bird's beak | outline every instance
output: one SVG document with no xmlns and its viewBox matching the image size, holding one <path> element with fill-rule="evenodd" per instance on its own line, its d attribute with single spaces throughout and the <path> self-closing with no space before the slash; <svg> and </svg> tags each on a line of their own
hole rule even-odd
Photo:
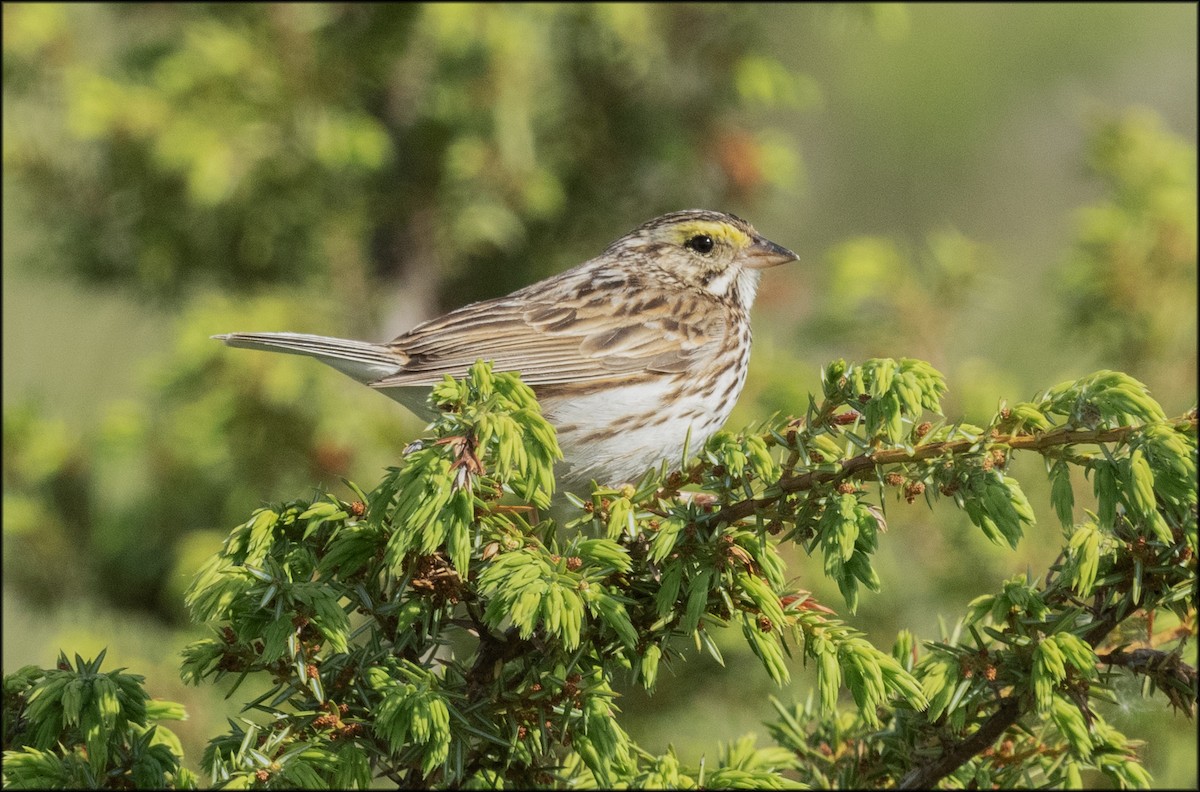
<svg viewBox="0 0 1200 792">
<path fill-rule="evenodd" d="M 799 260 L 798 256 L 794 252 L 755 234 L 754 241 L 746 250 L 746 266 L 755 269 L 763 269 Z"/>
</svg>

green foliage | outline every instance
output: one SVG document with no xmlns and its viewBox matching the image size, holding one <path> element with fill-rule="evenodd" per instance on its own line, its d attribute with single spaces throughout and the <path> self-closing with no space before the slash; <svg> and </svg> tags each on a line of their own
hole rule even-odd
<svg viewBox="0 0 1200 792">
<path fill-rule="evenodd" d="M 437 680 L 430 672 L 411 662 L 397 664 L 392 662 L 386 667 L 374 667 L 367 671 L 368 682 L 382 697 L 374 726 L 375 733 L 386 740 L 391 753 L 396 754 L 407 748 L 419 758 L 422 775 L 427 776 L 447 759 L 451 738 L 448 708 L 444 697 L 436 691 Z"/>
<path fill-rule="evenodd" d="M 419 526 L 416 535 L 394 533 L 387 546 L 387 560 L 398 569 L 411 548 L 428 555 L 445 546 L 456 571 L 464 577 L 468 571 L 471 525 L 475 517 L 475 489 L 483 489 L 483 497 L 496 496 L 506 488 L 536 506 L 546 507 L 554 488 L 553 463 L 562 457 L 551 425 L 543 419 L 532 391 L 512 373 L 493 374 L 488 366 L 477 362 L 460 384 L 448 376 L 432 390 L 430 403 L 442 413 L 430 429 L 441 439 L 429 446 L 419 441 L 407 447 L 408 465 L 391 469 L 391 475 L 370 499 L 371 511 L 391 523 Z M 483 456 L 493 461 L 486 471 L 480 461 Z M 447 489 L 444 481 L 451 475 L 455 484 Z"/>
<path fill-rule="evenodd" d="M 448 380 L 430 395 L 439 417 L 376 489 L 349 503 L 329 494 L 260 509 L 235 530 L 191 584 L 187 606 L 215 632 L 186 649 L 183 676 L 191 684 L 231 676 L 255 687 L 241 717 L 210 743 L 202 764 L 220 786 L 367 786 L 378 777 L 404 785 L 653 785 L 777 788 L 798 781 L 815 786 L 1078 784 L 1089 769 L 1124 787 L 1150 784 L 1132 741 L 1106 723 L 1096 707 L 1118 699 L 1117 677 L 1136 673 L 1189 715 L 1194 707 L 1195 673 L 1178 659 L 1195 625 L 1196 491 L 1180 486 L 1196 470 L 1195 414 L 1171 422 L 1141 384 L 1116 372 L 1098 372 L 998 412 L 986 428 L 946 423 L 934 414 L 946 389 L 942 376 L 921 361 L 872 360 L 826 367 L 823 393 L 802 418 L 780 419 L 754 432 L 717 434 L 681 471 L 653 470 L 636 483 L 557 507 L 567 523 L 539 518 L 553 488 L 554 434 L 520 378 L 479 363 L 462 382 Z M 1064 551 L 1043 579 L 1020 575 L 972 602 L 952 632 L 922 645 L 907 631 L 884 653 L 805 591 L 789 585 L 779 545 L 791 540 L 820 555 L 852 611 L 860 584 L 879 589 L 870 561 L 881 540 L 883 497 L 952 496 L 990 540 L 1015 545 L 1034 512 L 1006 467 L 1018 451 L 1044 456 Z M 672 748 L 657 756 L 638 746 L 621 726 L 613 686 L 623 675 L 652 690 L 662 670 L 683 658 L 682 638 L 722 662 L 713 634 L 733 623 L 775 684 L 789 685 L 791 653 L 813 663 L 818 675 L 804 705 L 775 704 L 779 718 L 766 726 L 781 747 L 755 750 L 751 736 L 720 750 L 716 768 L 683 766 Z M 109 760 L 113 735 L 145 722 L 144 693 L 121 709 L 87 697 L 24 693 L 55 673 L 27 668 L 6 681 L 6 742 L 15 722 L 33 736 L 14 744 L 13 784 L 60 779 Z M 1173 650 L 1107 648 L 1121 624 L 1140 612 L 1172 623 Z M 1078 467 L 1098 477 L 1099 513 L 1076 525 L 1060 466 Z M 56 765 L 47 751 L 74 727 L 87 756 Z M 114 673 L 110 687 L 140 691 L 135 678 Z M 700 483 L 700 497 L 683 497 L 680 488 Z M 855 708 L 839 709 L 843 687 Z"/>
<path fill-rule="evenodd" d="M 1091 768 L 1125 787 L 1149 784 L 1131 741 L 1108 725 L 1095 708 L 1113 697 L 1119 667 L 1141 674 L 1175 706 L 1191 711 L 1196 677 L 1156 648 L 1141 656 L 1098 651 L 1118 625 L 1138 612 L 1179 620 L 1176 642 L 1193 635 L 1196 529 L 1196 418 L 1169 421 L 1141 384 L 1121 373 L 1100 371 L 998 412 L 987 428 L 923 420 L 947 390 L 942 376 L 920 360 L 877 360 L 826 367 L 822 399 L 811 398 L 804 418 L 781 419 L 753 433 L 720 433 L 680 472 L 650 471 L 637 485 L 597 490 L 562 528 L 538 515 L 553 491 L 554 433 L 520 379 L 478 363 L 463 381 L 446 380 L 429 397 L 439 416 L 375 490 L 347 503 L 330 494 L 258 509 L 196 576 L 186 600 L 194 618 L 217 629 L 186 649 L 183 675 L 191 683 L 234 675 L 259 687 L 229 732 L 213 739 L 202 761 L 213 782 L 223 786 L 365 786 L 380 776 L 405 785 L 652 784 L 780 787 L 788 778 L 819 786 L 900 783 L 1072 784 Z M 793 540 L 825 558 L 824 568 L 853 612 L 860 584 L 879 590 L 870 560 L 880 541 L 882 496 L 892 488 L 908 502 L 950 495 L 989 539 L 1015 546 L 1034 511 L 1007 468 L 1009 455 L 1025 449 L 1044 456 L 1065 550 L 1044 581 L 1018 576 L 972 603 L 954 631 L 922 649 L 908 632 L 885 654 L 787 579 L 778 542 Z M 128 773 L 133 785 L 191 785 L 170 734 L 146 725 L 149 718 L 181 716 L 166 704 L 149 713 L 139 677 L 98 671 L 99 660 L 71 668 L 23 670 L 5 680 L 5 783 L 101 785 Z M 777 685 L 789 684 L 788 655 L 796 651 L 817 668 L 816 687 L 804 706 L 776 704 L 780 719 L 767 727 L 783 749 L 754 749 L 750 737 L 722 750 L 716 769 L 688 769 L 674 755 L 646 753 L 618 724 L 613 686 L 622 670 L 649 689 L 681 654 L 680 637 L 722 661 L 712 634 L 733 622 Z M 1099 513 L 1076 525 L 1068 466 L 1093 475 Z M 688 483 L 699 483 L 710 500 L 680 496 Z M 837 708 L 842 687 L 852 695 L 854 711 Z M 936 757 L 916 747 L 942 744 Z"/>
<path fill-rule="evenodd" d="M 104 652 L 89 662 L 76 655 L 74 665 L 60 652 L 57 668 L 45 670 L 30 665 L 4 677 L 3 783 L 6 788 L 23 789 L 66 788 L 110 789 L 195 788 L 197 780 L 181 765 L 182 753 L 178 738 L 169 730 L 152 722 L 163 720 L 183 720 L 186 716 L 178 704 L 150 699 L 143 687 L 144 678 L 117 670 L 100 673 Z"/>
<path fill-rule="evenodd" d="M 911 636 L 901 636 L 895 654 L 916 677 L 929 704 L 924 714 L 896 710 L 887 728 L 880 730 L 864 710 L 852 719 L 829 720 L 814 704 L 779 709 L 782 720 L 770 728 L 776 739 L 805 758 L 800 778 L 815 785 L 866 786 L 887 779 L 920 789 L 949 773 L 953 783 L 989 786 L 1080 785 L 1081 770 L 1096 769 L 1121 786 L 1148 787 L 1151 778 L 1134 759 L 1136 744 L 1108 726 L 1095 709 L 1099 702 L 1115 700 L 1113 669 L 1102 673 L 1096 649 L 1121 622 L 1140 610 L 1185 625 L 1181 635 L 1194 631 L 1196 451 L 1194 410 L 1184 421 L 1170 422 L 1140 383 L 1117 372 L 1100 372 L 1053 388 L 1033 401 L 999 411 L 988 430 L 953 428 L 926 426 L 923 438 L 940 438 L 940 453 L 928 452 L 929 463 L 897 465 L 883 479 L 911 502 L 936 482 L 942 495 L 951 494 L 991 539 L 1003 524 L 1001 536 L 1015 545 L 1022 522 L 1032 522 L 1033 512 L 1014 480 L 997 472 L 1014 450 L 1030 449 L 1046 457 L 1055 510 L 1064 526 L 1065 549 L 1044 583 L 1021 576 L 1008 580 L 999 593 L 976 599 L 954 633 L 930 645 L 921 659 Z M 1174 675 L 1164 670 L 1183 644 L 1168 652 L 1147 649 L 1165 665 L 1148 676 L 1173 706 L 1194 711 L 1196 674 Z M 1093 472 L 1102 516 L 1075 525 L 1067 467 Z M 943 745 L 941 757 L 924 757 L 912 749 L 933 739 Z M 1148 443 L 1171 445 L 1151 462 L 1144 449 Z M 969 745 L 976 730 L 990 734 L 991 740 Z M 935 770 L 948 753 L 956 759 Z M 924 456 L 920 445 L 906 456 Z M 974 489 L 956 484 L 984 481 Z M 888 454 L 875 453 L 877 466 Z"/>
<path fill-rule="evenodd" d="M 380 486 L 353 505 L 329 496 L 260 510 L 235 532 L 193 583 L 188 605 L 200 621 L 227 621 L 216 636 L 190 646 L 183 671 L 188 681 L 269 671 L 276 682 L 254 698 L 253 708 L 271 714 L 276 755 L 244 750 L 248 724 L 215 741 L 204 763 L 215 779 L 232 784 L 272 770 L 262 756 L 304 763 L 324 783 L 346 770 L 335 757 L 309 761 L 316 738 L 330 730 L 350 737 L 367 728 L 383 742 L 363 744 L 372 774 L 412 783 L 546 782 L 578 776 L 607 786 L 669 771 L 673 758 L 646 755 L 617 724 L 611 684 L 621 667 L 652 688 L 662 665 L 680 657 L 672 636 L 688 637 L 719 659 L 710 632 L 734 620 L 776 683 L 788 683 L 788 635 L 822 666 L 822 687 L 831 706 L 844 679 L 861 707 L 872 713 L 896 693 L 920 708 L 925 700 L 910 674 L 851 629 L 811 608 L 807 595 L 784 587 L 784 566 L 765 532 L 731 522 L 714 522 L 712 510 L 676 498 L 684 474 L 650 473 L 638 487 L 598 491 L 562 534 L 510 497 L 545 502 L 550 464 L 558 455 L 553 435 L 520 381 L 478 364 L 461 384 L 449 381 L 430 397 L 442 409 L 428 439 L 415 444 Z M 687 474 L 737 498 L 761 488 L 761 475 L 778 478 L 781 468 L 768 451 L 769 435 L 719 435 Z M 724 784 L 775 784 L 790 761 L 770 752 L 727 760 L 719 771 Z M 579 761 L 557 771 L 568 745 Z M 458 497 L 469 498 L 466 512 L 453 504 Z M 470 534 L 465 543 L 455 534 L 461 524 Z"/>
</svg>

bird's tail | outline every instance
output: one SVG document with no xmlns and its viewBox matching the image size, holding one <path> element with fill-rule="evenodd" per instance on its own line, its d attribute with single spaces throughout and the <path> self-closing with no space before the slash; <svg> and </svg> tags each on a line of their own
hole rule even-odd
<svg viewBox="0 0 1200 792">
<path fill-rule="evenodd" d="M 406 362 L 404 355 L 385 346 L 361 341 L 305 334 L 282 332 L 278 333 L 234 333 L 212 336 L 232 347 L 244 348 L 303 355 L 313 357 L 363 383 L 370 383 L 398 372 Z"/>
</svg>

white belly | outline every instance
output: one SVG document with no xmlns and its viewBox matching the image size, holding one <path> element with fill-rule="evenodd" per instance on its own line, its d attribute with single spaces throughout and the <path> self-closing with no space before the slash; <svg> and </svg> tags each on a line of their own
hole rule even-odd
<svg viewBox="0 0 1200 792">
<path fill-rule="evenodd" d="M 744 384 L 746 366 L 730 368 L 706 383 L 686 383 L 691 393 L 675 392 L 679 384 L 643 383 L 542 401 L 545 416 L 555 428 L 565 458 L 556 469 L 560 489 L 585 492 L 594 478 L 598 483 L 613 485 L 636 482 L 647 470 L 667 461 L 669 470 L 679 469 L 686 457 L 698 454 L 706 442 L 724 423 Z M 429 388 L 402 387 L 382 391 L 421 417 L 431 419 L 435 416 L 424 401 Z"/>
<path fill-rule="evenodd" d="M 561 487 L 575 491 L 586 489 L 593 478 L 602 484 L 634 483 L 649 469 L 667 461 L 668 469 L 679 469 L 687 457 L 697 454 L 711 435 L 723 425 L 744 383 L 745 368 L 725 372 L 690 395 L 677 394 L 659 384 L 640 384 L 580 395 L 542 405 L 547 417 L 556 428 L 565 459 L 558 472 Z"/>
</svg>

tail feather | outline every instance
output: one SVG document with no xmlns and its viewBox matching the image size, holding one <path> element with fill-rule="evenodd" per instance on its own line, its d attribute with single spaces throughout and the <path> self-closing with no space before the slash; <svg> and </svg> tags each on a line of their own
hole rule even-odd
<svg viewBox="0 0 1200 792">
<path fill-rule="evenodd" d="M 406 362 L 403 354 L 378 344 L 354 340 L 286 332 L 276 333 L 234 333 L 212 336 L 230 346 L 234 347 L 303 355 L 313 357 L 363 383 L 369 383 L 399 372 Z"/>
</svg>

